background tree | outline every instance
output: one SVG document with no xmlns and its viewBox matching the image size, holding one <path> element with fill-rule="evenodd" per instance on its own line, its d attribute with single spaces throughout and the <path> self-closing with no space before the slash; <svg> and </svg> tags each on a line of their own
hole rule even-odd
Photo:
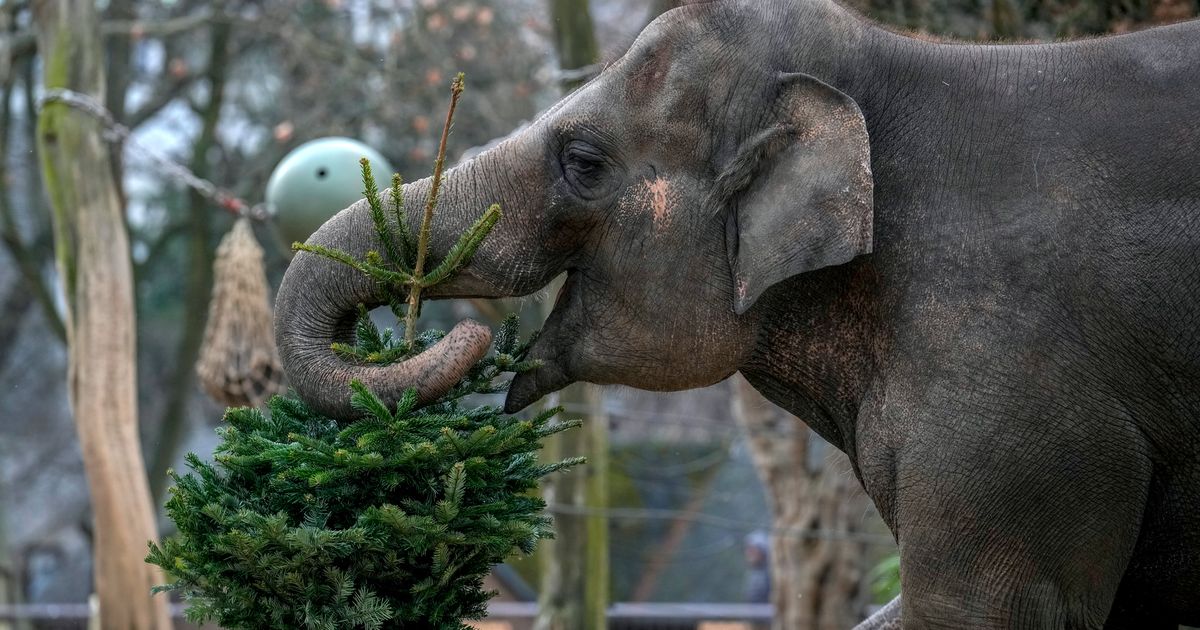
<svg viewBox="0 0 1200 630">
<path fill-rule="evenodd" d="M 755 466 L 766 489 L 772 512 L 772 538 L 770 544 L 771 602 L 776 607 L 772 628 L 782 630 L 805 628 L 834 629 L 851 627 L 860 621 L 871 596 L 863 579 L 871 560 L 863 543 L 855 538 L 864 531 L 861 515 L 868 510 L 867 497 L 852 474 L 847 456 L 833 449 L 798 419 L 766 400 L 743 377 L 735 376 L 733 387 L 732 413 L 747 436 Z"/>
<path fill-rule="evenodd" d="M 134 308 L 132 273 L 122 208 L 106 144 L 98 121 L 60 102 L 50 101 L 40 113 L 38 143 L 44 179 L 53 204 L 56 258 L 66 303 L 66 323 L 69 357 L 69 394 L 85 462 L 95 518 L 95 572 L 102 627 L 129 629 L 171 628 L 166 602 L 148 598 L 148 589 L 162 578 L 158 571 L 137 561 L 147 541 L 158 537 L 138 440 Z M 46 0 L 35 9 L 40 50 L 45 51 L 43 85 L 48 89 L 67 89 L 103 99 L 105 79 L 97 17 L 91 0 Z"/>
</svg>

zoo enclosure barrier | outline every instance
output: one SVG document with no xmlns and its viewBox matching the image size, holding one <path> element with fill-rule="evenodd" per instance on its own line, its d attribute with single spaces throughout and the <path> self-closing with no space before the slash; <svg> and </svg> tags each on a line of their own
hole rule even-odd
<svg viewBox="0 0 1200 630">
<path fill-rule="evenodd" d="M 768 627 L 773 615 L 773 606 L 766 604 L 623 603 L 617 603 L 608 608 L 609 630 L 757 630 Z M 13 622 L 26 621 L 38 622 L 38 628 L 52 628 L 56 630 L 85 630 L 94 610 L 86 603 L 72 604 L 42 604 L 0 605 L 0 630 L 9 630 Z M 528 630 L 538 614 L 538 605 L 532 602 L 494 602 L 489 605 L 489 618 L 470 624 L 479 630 Z M 183 606 L 175 603 L 171 610 L 173 617 L 179 621 L 183 615 Z"/>
</svg>

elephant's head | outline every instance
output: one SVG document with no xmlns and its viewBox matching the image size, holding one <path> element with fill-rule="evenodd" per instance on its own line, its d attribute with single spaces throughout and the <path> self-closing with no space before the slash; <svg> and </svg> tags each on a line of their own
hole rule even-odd
<svg viewBox="0 0 1200 630">
<path fill-rule="evenodd" d="M 431 251 L 444 254 L 458 236 L 493 202 L 501 203 L 505 216 L 457 278 L 431 291 L 431 297 L 500 297 L 533 293 L 565 270 L 567 281 L 532 353 L 544 366 L 516 378 L 506 403 L 510 410 L 520 409 L 543 395 L 578 380 L 659 390 L 685 389 L 714 383 L 737 371 L 751 350 L 763 315 L 755 303 L 775 285 L 795 275 L 845 262 L 872 249 L 872 190 L 866 130 L 861 112 L 849 97 L 812 76 L 787 72 L 787 64 L 761 40 L 772 30 L 767 4 L 729 1 L 690 6 L 667 13 L 650 25 L 624 57 L 505 143 L 446 173 Z M 288 377 L 300 395 L 320 410 L 335 416 L 350 415 L 347 381 L 358 377 L 387 399 L 416 384 L 426 399 L 438 396 L 486 349 L 486 332 L 470 327 L 457 331 L 446 343 L 407 363 L 385 368 L 346 365 L 329 351 L 329 342 L 347 334 L 359 302 L 377 306 L 387 300 L 373 283 L 350 268 L 307 253 L 299 253 L 284 278 L 277 304 L 277 338 Z M 359 254 L 379 248 L 365 202 L 359 202 L 327 222 L 309 241 Z M 430 182 L 426 180 L 405 186 L 413 227 Z"/>
</svg>

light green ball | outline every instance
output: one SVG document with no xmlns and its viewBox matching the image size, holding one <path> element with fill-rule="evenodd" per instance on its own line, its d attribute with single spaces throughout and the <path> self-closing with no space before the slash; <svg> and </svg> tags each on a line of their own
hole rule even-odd
<svg viewBox="0 0 1200 630">
<path fill-rule="evenodd" d="M 286 155 L 276 167 L 267 184 L 265 200 L 268 211 L 274 218 L 280 233 L 287 244 L 306 241 L 312 233 L 336 213 L 363 198 L 363 185 L 359 160 L 364 157 L 368 159 L 378 186 L 382 189 L 390 186 L 392 167 L 378 151 L 356 140 L 340 137 L 329 137 L 310 141 L 299 146 Z"/>
</svg>

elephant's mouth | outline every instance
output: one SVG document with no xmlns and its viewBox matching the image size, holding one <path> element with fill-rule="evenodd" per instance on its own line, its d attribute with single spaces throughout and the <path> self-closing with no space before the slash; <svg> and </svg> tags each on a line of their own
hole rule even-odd
<svg viewBox="0 0 1200 630">
<path fill-rule="evenodd" d="M 530 353 L 530 358 L 541 361 L 541 366 L 531 371 L 516 375 L 512 382 L 506 399 L 505 408 L 506 413 L 516 413 L 548 394 L 566 387 L 576 380 L 570 373 L 570 360 L 571 341 L 568 324 L 571 313 L 580 310 L 582 297 L 580 272 L 573 270 L 568 272 L 566 280 L 556 300 L 555 305 Z"/>
<path fill-rule="evenodd" d="M 491 283 L 475 275 L 472 269 L 468 268 L 458 272 L 451 281 L 430 287 L 423 292 L 423 297 L 429 299 L 493 299 L 507 296 L 508 294 L 497 288 Z"/>
</svg>

